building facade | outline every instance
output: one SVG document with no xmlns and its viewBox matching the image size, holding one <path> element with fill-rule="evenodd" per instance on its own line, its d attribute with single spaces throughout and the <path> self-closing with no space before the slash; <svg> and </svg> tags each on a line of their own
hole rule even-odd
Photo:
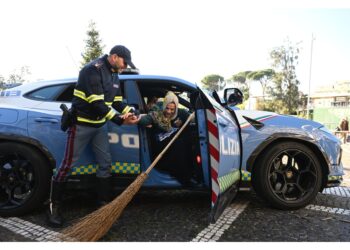
<svg viewBox="0 0 350 250">
<path fill-rule="evenodd" d="M 339 81 L 334 84 L 329 86 L 323 86 L 317 89 L 314 94 L 310 95 L 310 105 L 313 115 L 312 119 L 321 123 L 327 126 L 331 130 L 335 130 L 339 124 L 342 118 L 346 117 L 350 118 L 350 81 Z"/>
</svg>

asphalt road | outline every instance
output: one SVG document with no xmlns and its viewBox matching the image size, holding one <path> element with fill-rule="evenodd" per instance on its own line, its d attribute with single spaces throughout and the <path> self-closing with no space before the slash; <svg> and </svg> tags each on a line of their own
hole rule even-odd
<svg viewBox="0 0 350 250">
<path fill-rule="evenodd" d="M 124 211 L 122 215 L 107 233 L 100 241 L 107 242 L 179 242 L 202 241 L 245 242 L 252 242 L 256 241 L 269 242 L 299 241 L 312 242 L 338 241 L 345 242 L 349 241 L 350 223 L 350 189 L 348 198 L 332 195 L 319 194 L 312 207 L 291 211 L 283 211 L 270 208 L 250 192 L 241 192 L 220 220 L 215 224 L 208 225 L 209 203 L 207 195 L 203 193 L 181 192 L 142 192 L 137 195 Z M 41 209 L 35 213 L 18 219 L 6 218 L 7 226 L 1 225 L 0 230 L 0 240 L 5 241 L 19 242 L 26 241 L 55 241 L 55 238 L 46 238 L 42 235 L 52 236 L 55 231 L 61 231 L 45 226 L 45 210 Z M 78 197 L 67 201 L 64 213 L 67 222 L 66 226 L 72 223 L 76 218 L 84 216 L 95 209 L 93 199 Z M 7 227 L 12 222 L 12 228 Z M 32 224 L 25 225 L 26 221 Z"/>
<path fill-rule="evenodd" d="M 177 191 L 140 191 L 125 209 L 121 217 L 115 222 L 110 230 L 100 241 L 107 242 L 179 242 L 202 241 L 237 242 L 350 242 L 350 144 L 343 145 L 343 164 L 345 168 L 344 182 L 340 188 L 325 189 L 324 193 L 318 195 L 313 203 L 305 208 L 292 211 L 284 211 L 273 209 L 256 197 L 252 191 L 241 191 L 238 196 L 215 224 L 208 224 L 208 216 L 210 212 L 210 202 L 208 194 L 199 192 Z M 61 230 L 48 227 L 45 222 L 45 209 L 44 207 L 32 214 L 18 218 L 0 218 L 0 240 L 10 242 L 45 241 L 56 241 Z M 93 197 L 83 194 L 76 194 L 65 201 L 64 213 L 66 221 L 65 227 L 71 225 L 76 219 L 88 214 L 96 209 Z"/>
</svg>

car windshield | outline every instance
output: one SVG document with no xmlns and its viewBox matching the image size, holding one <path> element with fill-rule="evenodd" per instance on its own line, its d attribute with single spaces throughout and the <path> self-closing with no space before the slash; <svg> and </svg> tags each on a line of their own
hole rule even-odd
<svg viewBox="0 0 350 250">
<path fill-rule="evenodd" d="M 208 90 L 204 90 L 202 89 L 203 92 L 209 100 L 213 105 L 216 108 L 222 111 L 223 111 L 223 106 L 216 101 L 212 96 L 212 95 Z"/>
</svg>

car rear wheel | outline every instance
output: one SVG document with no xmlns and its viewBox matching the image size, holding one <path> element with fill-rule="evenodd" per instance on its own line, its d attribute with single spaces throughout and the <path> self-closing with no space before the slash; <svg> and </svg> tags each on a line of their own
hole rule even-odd
<svg viewBox="0 0 350 250">
<path fill-rule="evenodd" d="M 29 146 L 12 142 L 7 142 L 5 143 L 0 143 L 0 216 L 17 216 L 31 211 L 41 205 L 48 194 L 49 190 L 51 171 L 46 161 L 38 151 Z"/>
<path fill-rule="evenodd" d="M 320 162 L 312 151 L 304 145 L 296 142 L 285 142 L 276 144 L 264 151 L 259 164 L 254 167 L 253 174 L 253 186 L 257 194 L 267 201 L 274 207 L 280 209 L 296 209 L 304 207 L 314 199 L 321 188 L 322 182 L 322 168 Z"/>
</svg>

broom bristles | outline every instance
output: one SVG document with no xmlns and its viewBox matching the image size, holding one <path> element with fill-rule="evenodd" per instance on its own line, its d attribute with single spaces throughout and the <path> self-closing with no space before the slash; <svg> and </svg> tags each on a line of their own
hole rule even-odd
<svg viewBox="0 0 350 250">
<path fill-rule="evenodd" d="M 146 173 L 141 173 L 132 183 L 128 188 L 127 188 L 117 197 L 112 201 L 104 206 L 82 218 L 75 224 L 69 227 L 62 231 L 61 239 L 64 241 L 81 241 L 85 242 L 98 240 L 107 233 L 114 223 L 120 216 L 127 205 L 138 191 L 148 176 Z"/>
</svg>

